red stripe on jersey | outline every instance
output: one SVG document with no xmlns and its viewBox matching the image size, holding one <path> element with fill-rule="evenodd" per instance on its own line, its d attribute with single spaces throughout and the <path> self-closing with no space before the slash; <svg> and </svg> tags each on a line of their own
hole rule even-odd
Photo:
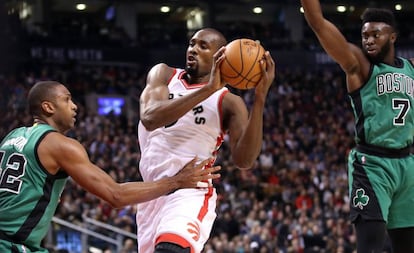
<svg viewBox="0 0 414 253">
<path fill-rule="evenodd" d="M 192 89 L 199 88 L 205 86 L 208 82 L 201 83 L 197 84 L 190 84 L 184 79 L 184 75 L 187 73 L 184 71 L 182 71 L 179 75 L 179 77 L 178 78 L 186 89 Z"/>
<path fill-rule="evenodd" d="M 177 69 L 174 69 L 173 73 L 169 79 L 167 83 L 169 85 L 171 81 L 175 75 L 177 71 Z"/>
<path fill-rule="evenodd" d="M 224 98 L 224 97 L 229 91 L 230 90 L 225 90 L 220 96 L 218 103 L 218 110 L 219 114 L 220 122 L 221 131 L 224 133 L 225 131 L 223 125 L 223 110 L 222 105 Z"/>
<path fill-rule="evenodd" d="M 208 207 L 209 207 L 208 203 L 213 194 L 213 187 L 208 187 L 208 191 L 205 195 L 203 205 L 200 210 L 197 218 L 201 221 L 203 220 L 208 211 Z"/>
</svg>

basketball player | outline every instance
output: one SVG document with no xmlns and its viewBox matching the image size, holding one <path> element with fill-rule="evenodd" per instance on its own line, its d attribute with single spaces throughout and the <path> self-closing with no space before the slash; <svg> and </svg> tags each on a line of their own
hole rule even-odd
<svg viewBox="0 0 414 253">
<path fill-rule="evenodd" d="M 0 144 L 0 252 L 49 252 L 41 247 L 41 241 L 46 234 L 59 201 L 60 195 L 69 176 L 85 189 L 106 201 L 116 208 L 152 199 L 183 187 L 196 187 L 197 182 L 218 177 L 218 174 L 209 174 L 217 171 L 218 167 L 206 170 L 201 169 L 210 160 L 202 161 L 197 167 L 193 158 L 178 174 L 172 177 L 166 177 L 154 182 L 135 182 L 120 184 L 114 182 L 112 178 L 95 165 L 91 163 L 83 146 L 77 140 L 64 136 L 65 132 L 74 126 L 77 107 L 73 102 L 69 91 L 64 85 L 53 81 L 43 81 L 34 85 L 29 92 L 28 98 L 29 108 L 34 120 L 33 126 L 17 128 L 9 133 Z"/>
<path fill-rule="evenodd" d="M 323 17 L 319 0 L 302 0 L 306 20 L 315 33 L 325 51 L 338 63 L 346 74 L 347 86 L 355 118 L 356 146 L 350 153 L 348 158 L 351 211 L 351 218 L 356 227 L 357 245 L 357 253 L 382 252 L 387 230 L 391 240 L 394 253 L 414 253 L 414 157 L 409 151 L 413 143 L 414 125 L 414 102 L 413 95 L 414 73 L 413 60 L 396 57 L 394 45 L 397 38 L 396 23 L 392 12 L 385 9 L 366 9 L 362 16 L 362 48 L 347 42 L 345 38 L 335 26 Z"/>
<path fill-rule="evenodd" d="M 224 134 L 228 134 L 232 161 L 240 168 L 249 169 L 260 154 L 262 139 L 263 115 L 266 97 L 275 76 L 275 64 L 269 52 L 265 52 L 264 58 L 260 61 L 263 76 L 259 84 L 255 89 L 255 99 L 249 114 L 246 106 L 241 98 L 229 92 L 221 80 L 219 65 L 223 61 L 226 41 L 223 35 L 215 29 L 207 28 L 196 32 L 189 41 L 185 69 L 178 69 L 162 63 L 155 65 L 148 73 L 146 86 L 140 98 L 139 142 L 141 150 L 140 171 L 145 181 L 153 181 L 177 173 L 177 167 L 187 163 L 195 154 L 201 160 L 216 154 L 223 140 Z M 137 219 L 139 253 L 179 252 L 200 252 L 208 238 L 215 218 L 216 192 L 214 188 L 204 189 L 180 190 L 138 206 Z"/>
</svg>

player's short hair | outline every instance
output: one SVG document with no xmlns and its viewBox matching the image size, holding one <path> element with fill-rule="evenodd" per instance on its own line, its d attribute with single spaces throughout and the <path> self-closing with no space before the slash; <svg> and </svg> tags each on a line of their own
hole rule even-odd
<svg viewBox="0 0 414 253">
<path fill-rule="evenodd" d="M 54 92 L 56 87 L 60 85 L 62 85 L 58 82 L 54 81 L 40 81 L 35 84 L 30 90 L 28 94 L 28 107 L 31 115 L 33 116 L 37 116 L 41 115 L 41 103 L 46 100 L 50 101 L 53 97 Z"/>
<path fill-rule="evenodd" d="M 191 35 L 191 37 L 195 35 L 197 33 L 201 31 L 206 31 L 210 33 L 215 34 L 217 38 L 216 43 L 217 43 L 217 47 L 219 48 L 226 45 L 227 43 L 227 41 L 223 33 L 218 30 L 214 28 L 208 27 L 206 27 L 199 30 L 198 30 Z"/>
<path fill-rule="evenodd" d="M 221 47 L 226 45 L 227 43 L 227 41 L 224 35 L 223 34 L 223 33 L 216 29 L 212 28 L 208 28 L 210 27 L 202 29 L 208 31 L 217 35 L 218 39 L 218 46 Z"/>
<path fill-rule="evenodd" d="M 382 22 L 387 24 L 392 27 L 395 31 L 397 30 L 397 26 L 394 14 L 391 10 L 382 8 L 367 8 L 363 13 L 361 16 L 362 21 L 362 25 L 368 22 Z"/>
</svg>

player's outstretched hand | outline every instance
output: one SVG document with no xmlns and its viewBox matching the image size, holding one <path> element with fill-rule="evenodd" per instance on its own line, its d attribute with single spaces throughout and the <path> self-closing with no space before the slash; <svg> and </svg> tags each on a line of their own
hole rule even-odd
<svg viewBox="0 0 414 253">
<path fill-rule="evenodd" d="M 204 167 L 209 163 L 211 163 L 211 159 L 207 159 L 196 165 L 197 158 L 195 158 L 185 165 L 183 169 L 178 172 L 174 177 L 179 187 L 177 188 L 193 188 L 208 187 L 212 184 L 206 183 L 212 179 L 220 178 L 220 174 L 215 173 L 221 169 L 221 166 L 215 166 L 208 168 Z"/>
</svg>

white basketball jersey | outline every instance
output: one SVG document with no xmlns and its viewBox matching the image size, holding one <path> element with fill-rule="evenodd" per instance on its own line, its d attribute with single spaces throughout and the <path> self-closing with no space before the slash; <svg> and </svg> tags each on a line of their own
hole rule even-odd
<svg viewBox="0 0 414 253">
<path fill-rule="evenodd" d="M 167 126 L 161 127 L 152 131 L 147 131 L 140 121 L 138 131 L 139 142 L 141 151 L 140 167 L 140 171 L 144 181 L 153 181 L 164 177 L 173 175 L 192 159 L 197 156 L 200 161 L 215 156 L 217 150 L 220 146 L 223 140 L 224 133 L 221 124 L 221 103 L 224 96 L 228 91 L 227 88 L 222 88 L 213 94 L 184 115 L 175 122 Z M 201 88 L 205 84 L 194 84 L 190 85 L 182 78 L 185 73 L 181 68 L 176 70 L 168 86 L 170 99 L 174 99 L 183 96 L 185 96 Z"/>
<path fill-rule="evenodd" d="M 168 176 L 173 176 L 186 164 L 197 155 L 199 161 L 215 156 L 217 151 L 223 140 L 224 134 L 221 124 L 221 106 L 224 95 L 228 92 L 227 88 L 222 88 L 188 112 L 172 124 L 148 132 L 140 121 L 138 134 L 141 152 L 140 171 L 144 181 L 153 181 Z M 200 253 L 208 239 L 216 216 L 215 212 L 217 195 L 213 187 L 197 189 L 182 189 L 161 197 L 137 205 L 137 230 L 139 253 L 152 253 L 157 240 L 168 238 L 168 242 L 177 242 L 182 240 L 173 238 L 178 237 L 182 238 L 191 245 L 191 252 Z M 182 77 L 186 73 L 181 69 L 177 69 L 169 83 L 168 87 L 170 94 L 170 99 L 175 99 L 181 96 L 185 96 L 201 88 L 204 84 L 189 85 Z"/>
</svg>

